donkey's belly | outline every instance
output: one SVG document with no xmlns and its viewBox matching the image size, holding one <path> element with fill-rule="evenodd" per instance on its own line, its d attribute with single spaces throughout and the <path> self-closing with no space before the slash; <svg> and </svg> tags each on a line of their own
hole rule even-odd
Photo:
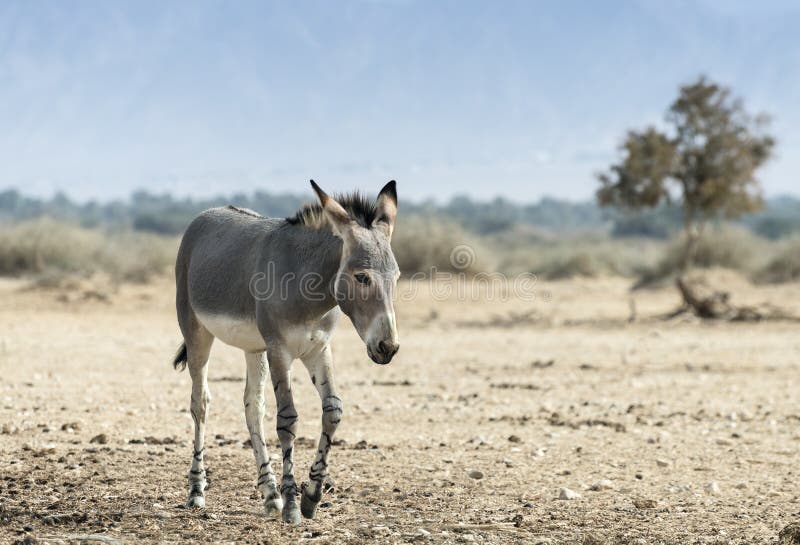
<svg viewBox="0 0 800 545">
<path fill-rule="evenodd" d="M 250 352 L 263 351 L 267 348 L 264 340 L 257 328 L 255 321 L 240 318 L 221 314 L 216 315 L 212 314 L 196 313 L 199 320 L 208 331 L 217 338 L 223 342 L 232 346 L 237 347 Z"/>
</svg>

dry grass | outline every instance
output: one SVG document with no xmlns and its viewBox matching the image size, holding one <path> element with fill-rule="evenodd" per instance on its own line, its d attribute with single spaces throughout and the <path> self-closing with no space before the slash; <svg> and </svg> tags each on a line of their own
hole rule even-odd
<svg viewBox="0 0 800 545">
<path fill-rule="evenodd" d="M 12 276 L 33 275 L 47 282 L 65 275 L 89 275 L 100 272 L 107 274 L 117 281 L 143 282 L 155 275 L 164 273 L 174 263 L 177 239 L 135 232 L 109 232 L 93 229 L 88 229 L 49 219 L 40 219 L 33 221 L 23 222 L 0 230 L 0 275 Z"/>
<path fill-rule="evenodd" d="M 779 244 L 777 251 L 773 252 L 773 256 L 763 268 L 756 274 L 756 279 L 763 282 L 772 283 L 777 283 L 795 281 L 800 280 L 800 236 L 795 236 Z"/>
<path fill-rule="evenodd" d="M 431 217 L 410 216 L 399 218 L 393 235 L 392 246 L 400 268 L 406 275 L 417 273 L 429 274 L 433 271 L 448 272 L 463 272 L 469 274 L 492 271 L 496 269 L 496 257 L 483 240 L 476 236 L 468 233 L 456 223 Z"/>
<path fill-rule="evenodd" d="M 520 228 L 498 235 L 482 237 L 469 233 L 454 222 L 426 216 L 408 216 L 399 218 L 392 244 L 400 267 L 406 276 L 421 273 L 428 275 L 433 271 L 474 274 L 497 271 L 508 274 L 531 272 L 545 279 L 563 279 L 581 277 L 621 276 L 640 279 L 639 286 L 658 285 L 670 280 L 678 270 L 683 243 L 681 236 L 667 242 L 650 239 L 615 239 L 593 234 L 556 237 L 545 236 L 530 228 Z M 0 276 L 32 276 L 42 285 L 56 284 L 65 278 L 103 273 L 116 282 L 144 282 L 155 276 L 168 272 L 173 265 L 179 238 L 137 232 L 88 229 L 47 218 L 12 225 L 0 230 Z M 709 230 L 698 244 L 696 266 L 700 268 L 728 268 L 760 282 L 775 283 L 800 280 L 800 237 L 778 242 L 763 239 L 742 228 L 726 226 Z"/>
<path fill-rule="evenodd" d="M 764 268 L 777 249 L 777 243 L 762 238 L 743 228 L 729 225 L 710 228 L 700 239 L 696 250 L 694 267 L 701 269 L 723 268 L 737 271 L 751 278 Z M 679 271 L 685 242 L 683 235 L 672 239 L 665 248 L 662 257 L 654 267 L 645 270 L 641 276 L 639 286 L 657 285 L 672 280 Z"/>
<path fill-rule="evenodd" d="M 500 264 L 501 270 L 508 273 L 531 272 L 548 279 L 562 279 L 580 277 L 619 276 L 631 277 L 636 276 L 656 263 L 664 246 L 663 242 L 646 239 L 612 239 L 604 237 L 585 236 L 583 237 L 566 237 L 549 240 L 532 241 L 503 252 Z"/>
</svg>

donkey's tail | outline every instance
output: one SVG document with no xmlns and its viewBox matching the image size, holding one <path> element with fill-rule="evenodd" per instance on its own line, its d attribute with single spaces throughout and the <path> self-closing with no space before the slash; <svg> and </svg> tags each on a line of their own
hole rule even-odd
<svg viewBox="0 0 800 545">
<path fill-rule="evenodd" d="M 181 371 L 186 368 L 188 358 L 187 355 L 187 348 L 185 342 L 183 342 L 178 349 L 173 359 L 173 366 L 175 370 Z"/>
</svg>

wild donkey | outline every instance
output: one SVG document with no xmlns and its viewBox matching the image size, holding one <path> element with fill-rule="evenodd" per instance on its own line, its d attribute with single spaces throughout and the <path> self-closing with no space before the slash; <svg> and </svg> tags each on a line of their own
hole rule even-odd
<svg viewBox="0 0 800 545">
<path fill-rule="evenodd" d="M 204 453 L 205 424 L 210 397 L 207 382 L 207 361 L 214 337 L 244 350 L 247 369 L 244 401 L 246 420 L 255 455 L 259 488 L 265 500 L 265 511 L 271 516 L 281 512 L 284 522 L 299 523 L 301 514 L 311 519 L 321 498 L 332 439 L 342 414 L 342 404 L 334 385 L 330 340 L 341 311 L 349 317 L 366 346 L 369 357 L 378 364 L 388 364 L 400 347 L 392 299 L 399 272 L 390 244 L 397 208 L 395 181 L 388 182 L 374 203 L 356 193 L 334 200 L 311 181 L 321 205 L 306 206 L 290 219 L 266 218 L 248 210 L 231 207 L 206 210 L 191 223 L 183 237 L 176 262 L 177 316 L 184 341 L 173 361 L 176 369 L 188 366 L 192 381 L 191 412 L 195 424 L 194 451 L 189 480 L 188 507 L 203 507 L 205 486 Z M 322 400 L 322 430 L 317 452 L 298 511 L 292 455 L 297 419 L 292 394 L 291 367 L 295 358 L 301 358 Z M 264 389 L 268 370 L 277 402 L 277 431 L 283 455 L 283 474 L 279 493 L 263 437 Z"/>
</svg>

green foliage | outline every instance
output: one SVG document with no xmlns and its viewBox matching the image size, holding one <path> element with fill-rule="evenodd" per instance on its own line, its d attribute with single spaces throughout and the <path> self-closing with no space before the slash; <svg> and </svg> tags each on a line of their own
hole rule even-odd
<svg viewBox="0 0 800 545">
<path fill-rule="evenodd" d="M 678 98 L 671 107 L 666 120 L 673 125 L 676 132 L 674 140 L 676 150 L 673 176 L 683 184 L 683 196 L 687 211 L 695 211 L 708 218 L 722 214 L 728 217 L 737 217 L 744 213 L 757 210 L 761 206 L 760 192 L 755 172 L 771 155 L 775 140 L 764 132 L 769 120 L 766 115 L 751 116 L 744 108 L 741 99 L 732 98 L 730 90 L 701 78 L 696 83 L 682 87 Z"/>
<path fill-rule="evenodd" d="M 611 166 L 610 173 L 602 173 L 598 176 L 602 186 L 597 193 L 598 202 L 603 206 L 615 206 L 633 210 L 656 206 L 669 197 L 667 182 L 672 175 L 676 156 L 676 142 L 650 126 L 643 132 L 630 131 L 623 145 L 623 159 L 620 164 Z"/>
</svg>

